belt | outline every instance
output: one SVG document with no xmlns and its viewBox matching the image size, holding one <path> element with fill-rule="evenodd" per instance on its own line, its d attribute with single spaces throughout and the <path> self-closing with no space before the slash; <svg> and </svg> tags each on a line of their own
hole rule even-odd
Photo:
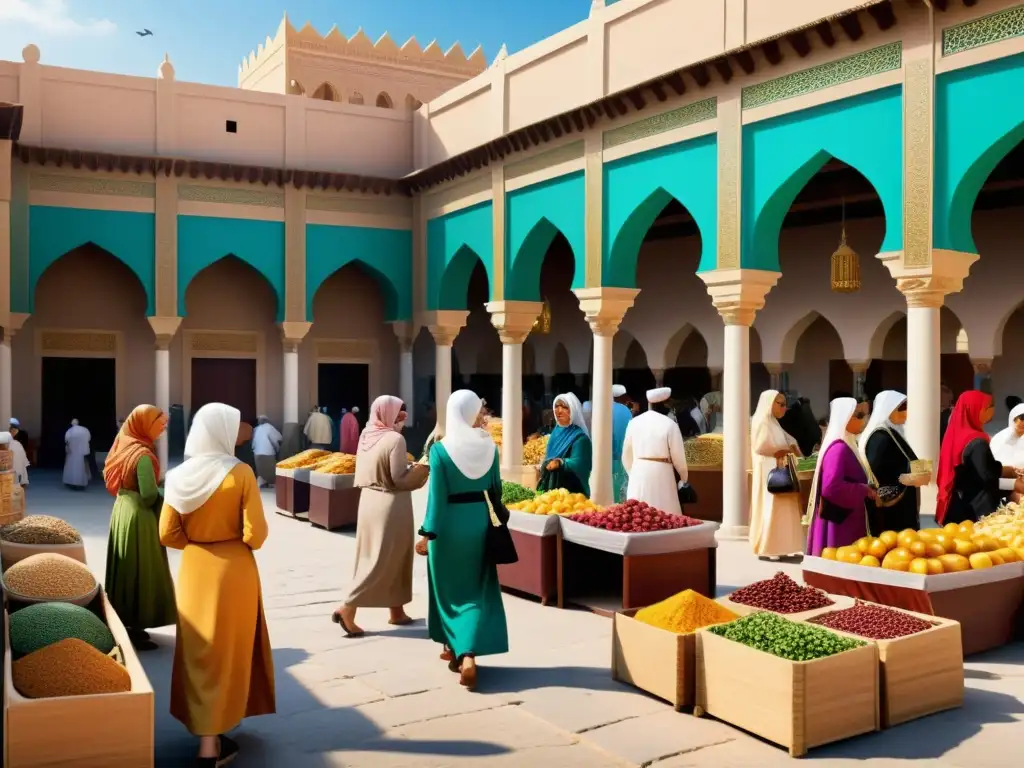
<svg viewBox="0 0 1024 768">
<path fill-rule="evenodd" d="M 475 491 L 453 494 L 448 495 L 448 504 L 467 504 L 485 502 L 486 500 L 484 491 Z"/>
<path fill-rule="evenodd" d="M 660 463 L 667 464 L 672 464 L 672 460 L 668 458 L 652 457 L 641 457 L 637 460 L 643 461 L 647 461 Z"/>
</svg>

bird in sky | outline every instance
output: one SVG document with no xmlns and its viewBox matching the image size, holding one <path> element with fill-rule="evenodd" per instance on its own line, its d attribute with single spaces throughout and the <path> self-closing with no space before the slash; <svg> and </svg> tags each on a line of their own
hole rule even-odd
<svg viewBox="0 0 1024 768">
<path fill-rule="evenodd" d="M 141 31 L 137 31 L 136 34 L 141 37 L 152 36 L 153 32 L 148 29 L 144 29 Z"/>
</svg>

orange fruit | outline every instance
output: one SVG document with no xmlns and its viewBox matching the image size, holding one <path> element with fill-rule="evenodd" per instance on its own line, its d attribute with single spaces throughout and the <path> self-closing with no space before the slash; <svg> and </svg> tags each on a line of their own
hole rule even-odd
<svg viewBox="0 0 1024 768">
<path fill-rule="evenodd" d="M 965 532 L 973 535 L 974 525 L 973 521 L 969 520 L 965 520 L 959 524 L 959 528 L 961 532 Z"/>
<path fill-rule="evenodd" d="M 852 564 L 859 564 L 864 555 L 855 547 L 848 547 L 846 552 L 842 555 L 837 557 L 840 561 Z"/>
<path fill-rule="evenodd" d="M 919 557 L 912 560 L 909 565 L 908 572 L 923 575 L 928 575 L 929 571 L 928 567 L 928 563 L 926 559 L 922 557 Z"/>
<path fill-rule="evenodd" d="M 948 533 L 943 532 L 935 535 L 935 542 L 943 547 L 944 552 L 948 553 L 953 552 L 955 547 L 954 543 L 954 538 Z"/>
<path fill-rule="evenodd" d="M 993 567 L 994 564 L 989 553 L 983 552 L 976 552 L 969 557 L 969 562 L 972 569 L 984 569 Z"/>
<path fill-rule="evenodd" d="M 995 565 L 1002 565 L 1007 562 L 999 555 L 998 551 L 993 550 L 986 553 L 988 554 L 994 566 Z"/>
<path fill-rule="evenodd" d="M 882 569 L 901 571 L 906 571 L 909 569 L 910 561 L 908 560 L 895 559 L 887 557 L 882 564 Z"/>
<path fill-rule="evenodd" d="M 853 545 L 863 554 L 867 553 L 871 543 L 872 539 L 870 536 L 866 536 L 857 540 Z"/>
<path fill-rule="evenodd" d="M 999 543 L 989 536 L 978 536 L 973 539 L 974 543 L 978 546 L 979 551 L 990 552 L 999 548 Z"/>
<path fill-rule="evenodd" d="M 931 541 L 926 544 L 926 555 L 930 558 L 936 558 L 946 553 L 943 546 L 934 541 Z"/>
<path fill-rule="evenodd" d="M 820 557 L 823 559 L 832 560 L 837 560 L 837 549 L 832 547 L 827 547 L 822 550 Z"/>
<path fill-rule="evenodd" d="M 898 534 L 898 546 L 905 548 L 909 548 L 911 543 L 919 540 L 917 532 L 910 529 L 905 529 Z"/>
<path fill-rule="evenodd" d="M 970 562 L 967 557 L 956 554 L 946 554 L 938 558 L 943 566 L 945 573 L 960 572 L 968 570 L 971 568 Z"/>
<path fill-rule="evenodd" d="M 927 551 L 927 545 L 924 541 L 916 540 L 911 542 L 908 548 L 913 555 L 918 558 L 921 558 L 925 556 Z"/>
<path fill-rule="evenodd" d="M 900 547 L 893 550 L 886 556 L 892 557 L 895 559 L 903 560 L 908 562 L 913 559 L 913 555 L 908 548 Z"/>
<path fill-rule="evenodd" d="M 1015 550 L 1009 547 L 1004 547 L 995 551 L 1006 563 L 1019 562 L 1020 558 Z"/>
<path fill-rule="evenodd" d="M 880 562 L 878 558 L 874 556 L 869 554 L 862 557 L 858 564 L 862 566 L 875 567 L 880 567 Z"/>
<path fill-rule="evenodd" d="M 955 553 L 968 557 L 973 554 L 979 551 L 978 546 L 973 541 L 961 538 L 957 538 L 953 540 Z"/>
<path fill-rule="evenodd" d="M 928 558 L 927 561 L 929 575 L 937 575 L 942 574 L 944 570 L 942 562 L 936 558 Z"/>
<path fill-rule="evenodd" d="M 872 540 L 871 544 L 869 545 L 868 554 L 880 560 L 885 556 L 889 549 L 885 543 L 877 538 Z"/>
<path fill-rule="evenodd" d="M 896 547 L 898 543 L 898 534 L 894 531 L 885 531 L 880 534 L 878 538 L 886 545 L 887 549 L 892 549 Z"/>
<path fill-rule="evenodd" d="M 960 528 L 959 524 L 951 522 L 943 526 L 943 530 L 951 535 L 955 536 L 959 532 Z"/>
</svg>

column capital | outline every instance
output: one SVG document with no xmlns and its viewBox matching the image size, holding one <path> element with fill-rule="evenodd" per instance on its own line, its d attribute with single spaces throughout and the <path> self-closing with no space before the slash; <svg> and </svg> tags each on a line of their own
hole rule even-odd
<svg viewBox="0 0 1024 768">
<path fill-rule="evenodd" d="M 312 323 L 307 322 L 289 321 L 279 323 L 285 353 L 286 352 L 297 352 L 299 346 L 311 328 Z"/>
<path fill-rule="evenodd" d="M 971 363 L 976 375 L 990 375 L 992 371 L 993 360 L 990 358 L 975 358 L 971 357 Z"/>
<path fill-rule="evenodd" d="M 735 325 L 752 326 L 757 311 L 763 308 L 767 295 L 781 277 L 781 273 L 764 270 L 740 269 L 728 269 L 726 270 L 714 270 L 697 274 L 705 283 L 714 306 L 726 325 Z"/>
<path fill-rule="evenodd" d="M 871 360 L 846 360 L 847 365 L 855 375 L 865 374 L 871 365 Z"/>
<path fill-rule="evenodd" d="M 23 313 L 11 312 L 6 323 L 3 328 L 3 334 L 4 342 L 9 342 L 24 325 L 30 316 L 30 313 Z"/>
<path fill-rule="evenodd" d="M 627 311 L 632 307 L 639 290 L 635 289 L 606 287 L 604 288 L 586 288 L 573 290 L 587 321 L 595 335 L 611 337 L 615 335 Z"/>
<path fill-rule="evenodd" d="M 497 331 L 502 344 L 521 344 L 526 340 L 543 308 L 543 303 L 539 302 L 517 301 L 495 301 L 487 303 L 485 307 L 491 316 L 491 322 Z"/>
<path fill-rule="evenodd" d="M 919 267 L 905 265 L 905 251 L 880 253 L 876 256 L 886 267 L 896 281 L 898 290 L 906 297 L 908 307 L 938 308 L 942 306 L 946 295 L 960 291 L 972 265 L 979 259 L 978 254 L 940 249 L 932 249 L 931 264 Z"/>
<path fill-rule="evenodd" d="M 156 349 L 165 350 L 169 349 L 171 343 L 183 319 L 183 318 L 175 316 L 151 316 L 147 318 L 156 338 Z"/>
<path fill-rule="evenodd" d="M 778 376 L 785 372 L 786 368 L 788 367 L 786 363 L 767 363 L 762 363 L 770 376 Z"/>
<path fill-rule="evenodd" d="M 422 322 L 428 329 L 438 346 L 452 346 L 461 329 L 465 327 L 469 312 L 465 310 L 436 310 L 423 313 Z"/>
<path fill-rule="evenodd" d="M 409 321 L 396 321 L 390 323 L 395 334 L 398 340 L 399 346 L 401 352 L 410 352 L 413 347 L 415 339 L 415 326 L 413 322 Z"/>
</svg>

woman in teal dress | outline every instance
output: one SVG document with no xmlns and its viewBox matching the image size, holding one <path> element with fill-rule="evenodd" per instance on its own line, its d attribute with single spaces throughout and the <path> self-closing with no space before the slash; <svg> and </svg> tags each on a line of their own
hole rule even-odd
<svg viewBox="0 0 1024 768">
<path fill-rule="evenodd" d="M 590 436 L 584 420 L 582 405 L 572 392 L 556 396 L 553 406 L 556 425 L 550 436 L 537 487 L 539 493 L 561 488 L 573 493 L 581 493 L 590 497 L 589 479 L 592 467 L 592 448 Z"/>
<path fill-rule="evenodd" d="M 500 500 L 501 482 L 497 449 L 489 433 L 481 428 L 481 399 L 467 389 L 452 393 L 448 401 L 445 437 L 431 447 L 429 457 L 430 476 L 427 509 L 416 551 L 428 556 L 428 626 L 430 638 L 445 647 L 441 659 L 448 661 L 451 669 L 460 673 L 460 683 L 471 690 L 475 689 L 477 674 L 476 657 L 508 652 L 508 640 L 506 619 L 495 565 L 485 559 L 485 540 L 491 520 L 485 492 L 493 499 Z"/>
<path fill-rule="evenodd" d="M 123 423 L 105 460 L 104 481 L 107 489 L 116 499 L 111 516 L 104 585 L 109 601 L 128 631 L 129 637 L 137 650 L 151 650 L 158 646 L 149 639 L 145 629 L 175 624 L 177 616 L 174 588 L 165 549 L 159 544 L 158 517 L 162 501 L 158 486 L 160 467 L 154 445 L 167 426 L 167 416 L 158 408 L 149 404 L 136 407 Z"/>
</svg>

